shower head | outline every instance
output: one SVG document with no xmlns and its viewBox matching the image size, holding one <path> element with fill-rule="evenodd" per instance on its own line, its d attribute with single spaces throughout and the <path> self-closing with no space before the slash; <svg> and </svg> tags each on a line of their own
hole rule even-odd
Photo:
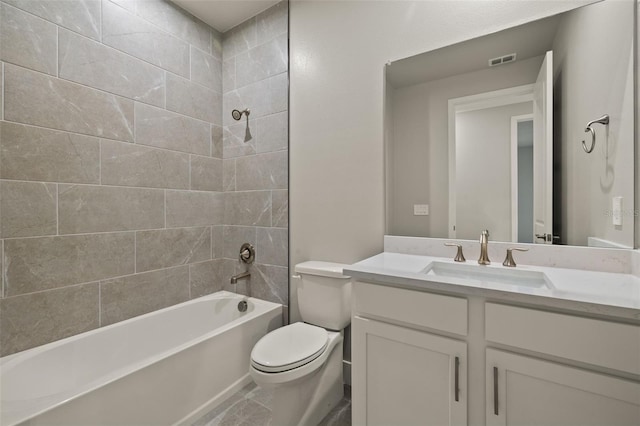
<svg viewBox="0 0 640 426">
<path fill-rule="evenodd" d="M 245 109 L 242 111 L 240 111 L 236 109 L 235 108 L 232 112 L 232 116 L 234 120 L 239 121 L 241 118 L 244 113 L 247 117 L 248 117 L 250 113 L 249 109 Z"/>
</svg>

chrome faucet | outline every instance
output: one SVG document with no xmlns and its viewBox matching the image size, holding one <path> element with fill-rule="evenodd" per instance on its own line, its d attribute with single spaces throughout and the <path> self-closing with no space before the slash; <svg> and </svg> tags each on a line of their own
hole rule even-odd
<svg viewBox="0 0 640 426">
<path fill-rule="evenodd" d="M 489 230 L 482 230 L 480 237 L 480 246 L 481 250 L 480 252 L 480 256 L 478 260 L 478 264 L 485 265 L 489 265 L 491 262 L 488 255 L 488 244 Z"/>
<path fill-rule="evenodd" d="M 247 271 L 244 272 L 231 277 L 230 282 L 232 284 L 237 284 L 238 280 L 245 279 L 249 279 L 251 274 Z"/>
</svg>

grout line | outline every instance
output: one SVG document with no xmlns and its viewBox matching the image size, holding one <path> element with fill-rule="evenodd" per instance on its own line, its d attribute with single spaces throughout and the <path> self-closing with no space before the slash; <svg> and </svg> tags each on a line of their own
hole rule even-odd
<svg viewBox="0 0 640 426">
<path fill-rule="evenodd" d="M 56 235 L 60 235 L 59 216 L 59 197 L 60 199 L 59 183 L 56 183 L 56 231 Z"/>
<path fill-rule="evenodd" d="M 134 274 L 137 273 L 137 235 L 138 231 L 134 232 Z"/>
<path fill-rule="evenodd" d="M 114 185 L 108 184 L 88 183 L 66 182 L 62 182 L 38 180 L 12 179 L 3 178 L 0 181 L 12 182 L 35 183 L 39 183 L 66 184 L 76 186 L 88 186 L 108 188 L 137 189 L 156 191 L 163 191 L 163 190 L 180 192 L 210 194 L 224 194 L 224 191 L 194 190 L 190 190 L 187 188 L 176 188 L 154 187 L 134 186 Z M 247 190 L 241 192 L 264 192 L 269 190 Z"/>
<path fill-rule="evenodd" d="M 59 78 L 60 71 L 59 66 L 60 68 L 60 50 L 59 33 L 59 29 L 60 27 L 56 25 L 56 66 L 55 68 L 56 72 L 55 76 Z"/>
<path fill-rule="evenodd" d="M 100 138 L 98 141 L 98 167 L 99 171 L 98 180 L 98 185 L 102 186 L 102 141 Z"/>
<path fill-rule="evenodd" d="M 209 226 L 223 226 L 221 225 L 196 225 L 192 226 L 185 226 L 162 228 L 153 228 L 129 230 L 105 231 L 99 231 L 80 233 L 57 234 L 17 237 L 6 237 L 2 240 L 10 241 L 15 240 L 24 240 L 48 238 L 73 237 L 91 236 L 98 235 L 120 234 L 140 232 L 166 231 L 188 229 L 196 229 L 205 228 Z M 226 225 L 229 226 L 236 226 L 249 227 L 249 225 Z"/>
<path fill-rule="evenodd" d="M 5 76 L 4 69 L 5 69 L 4 62 L 2 62 L 1 65 L 2 90 L 2 93 L 0 93 L 2 104 L 2 118 L 4 121 L 5 102 L 5 98 L 4 94 L 5 90 L 5 81 L 4 74 Z"/>
<path fill-rule="evenodd" d="M 102 312 L 101 306 L 102 286 L 102 282 L 98 280 L 98 326 L 101 327 L 102 325 Z"/>
<path fill-rule="evenodd" d="M 167 215 L 167 191 L 165 188 L 164 193 L 164 202 L 163 206 L 164 216 L 164 229 L 167 229 L 167 219 L 166 221 Z"/>
</svg>

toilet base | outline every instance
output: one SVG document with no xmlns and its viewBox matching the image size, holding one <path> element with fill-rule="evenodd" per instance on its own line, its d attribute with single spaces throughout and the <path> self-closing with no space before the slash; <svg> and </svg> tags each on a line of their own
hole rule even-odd
<svg viewBox="0 0 640 426">
<path fill-rule="evenodd" d="M 315 426 L 337 405 L 344 395 L 342 368 L 343 346 L 342 336 L 339 336 L 340 342 L 336 344 L 323 366 L 308 376 L 303 377 L 292 382 L 279 384 L 274 386 L 274 398 L 272 412 L 273 417 L 272 426 Z"/>
</svg>

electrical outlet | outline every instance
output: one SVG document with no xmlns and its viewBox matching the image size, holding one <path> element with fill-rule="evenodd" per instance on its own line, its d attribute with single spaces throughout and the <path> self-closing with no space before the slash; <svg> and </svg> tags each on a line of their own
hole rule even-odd
<svg viewBox="0 0 640 426">
<path fill-rule="evenodd" d="M 429 205 L 425 204 L 415 204 L 414 207 L 414 216 L 424 216 L 429 215 Z"/>
<path fill-rule="evenodd" d="M 623 197 L 617 196 L 612 198 L 612 224 L 615 226 L 622 226 L 622 211 Z"/>
</svg>

